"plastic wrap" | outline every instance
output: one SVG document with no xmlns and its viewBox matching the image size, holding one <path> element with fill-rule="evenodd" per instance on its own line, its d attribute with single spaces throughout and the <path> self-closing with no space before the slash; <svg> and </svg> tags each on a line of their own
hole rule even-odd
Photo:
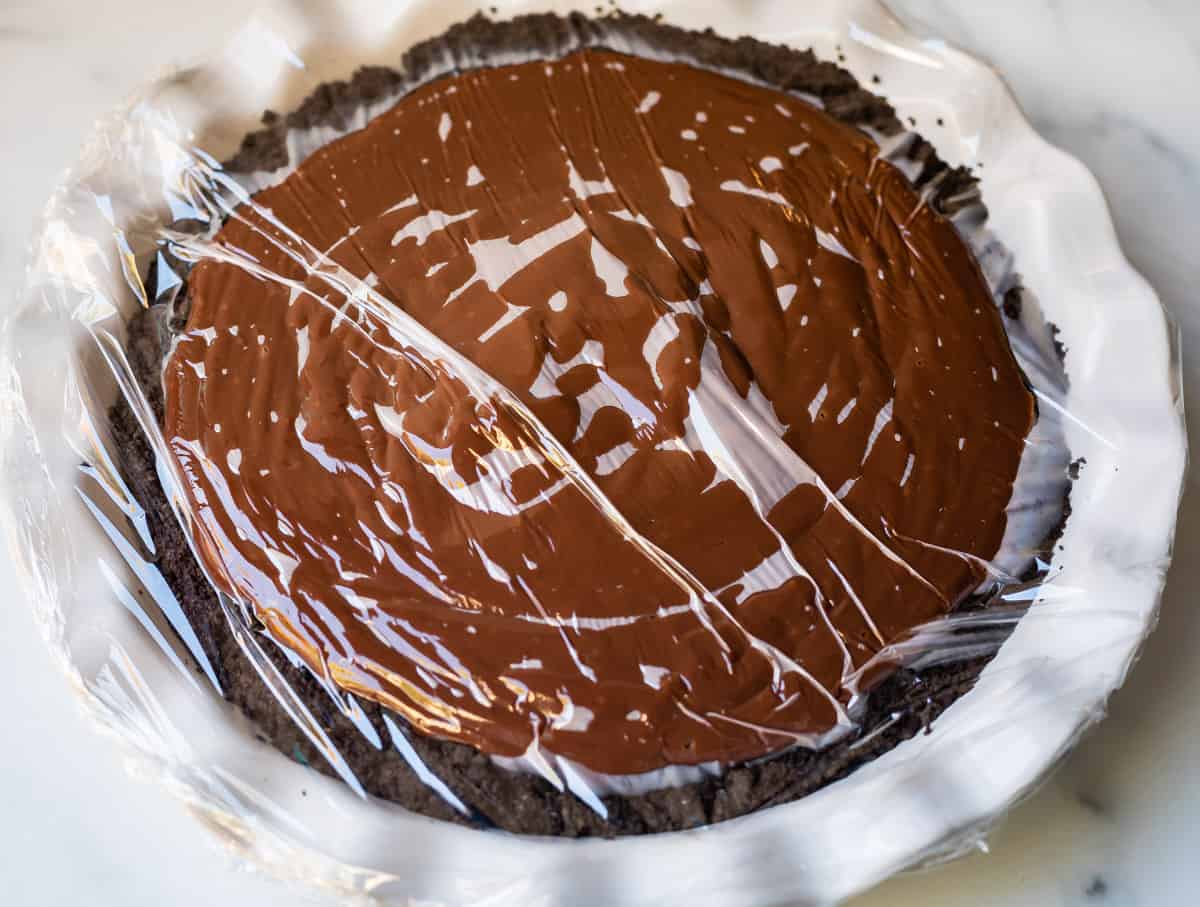
<svg viewBox="0 0 1200 907">
<path fill-rule="evenodd" d="M 966 848 L 1098 718 L 1154 621 L 1185 460 L 1176 354 L 1156 298 L 1119 255 L 1099 192 L 1084 170 L 1034 137 L 995 75 L 961 54 L 908 35 L 875 3 L 845 4 L 669 5 L 667 21 L 814 48 L 896 102 L 950 164 L 981 165 L 983 199 L 950 171 L 932 173 L 917 134 L 858 121 L 878 150 L 863 179 L 916 181 L 896 224 L 950 223 L 972 251 L 1037 413 L 1030 426 L 1016 409 L 982 403 L 918 448 L 887 397 L 856 417 L 857 394 L 837 401 L 836 356 L 808 407 L 814 433 L 863 423 L 859 473 L 845 484 L 800 455 L 769 377 L 743 382 L 726 339 L 762 335 L 711 304 L 739 291 L 737 262 L 672 291 L 612 250 L 605 217 L 647 234 L 682 273 L 687 253 L 740 237 L 734 219 L 707 228 L 697 212 L 672 236 L 652 197 L 573 154 L 571 112 L 562 111 L 563 173 L 536 173 L 550 189 L 498 230 L 467 209 L 413 196 L 327 237 L 297 167 L 416 93 L 442 150 L 474 141 L 445 89 L 473 91 L 503 109 L 502 93 L 438 79 L 478 61 L 430 51 L 408 60 L 407 81 L 376 75 L 316 95 L 268 173 L 222 167 L 264 109 L 291 110 L 319 85 L 366 62 L 398 64 L 401 53 L 475 10 L 404 2 L 383 17 L 359 4 L 256 19 L 217 61 L 162 78 L 103 123 L 50 205 L 33 247 L 27 297 L 6 324 L 6 466 L 11 538 L 51 643 L 96 715 L 237 848 L 281 874 L 382 901 L 601 903 L 835 901 L 899 869 Z M 652 318 L 625 360 L 611 326 L 542 346 L 529 368 L 486 344 L 533 310 L 550 320 L 587 293 L 607 305 L 633 299 Z M 696 64 L 690 54 L 600 23 L 484 56 L 485 63 L 579 65 L 581 46 Z M 988 557 L 948 543 L 942 512 L 963 513 L 992 480 L 990 452 L 1016 437 L 1020 464 L 997 466 L 1006 515 Z M 880 438 L 894 435 L 900 487 L 912 480 L 932 514 L 915 538 L 855 486 Z M 724 486 L 738 494 L 704 549 L 654 536 L 655 518 Z M 770 180 L 795 162 L 756 154 L 743 173 L 720 173 L 720 189 L 759 205 L 788 207 Z M 791 250 L 764 232 L 755 271 L 786 311 L 798 299 Z M 700 211 L 708 202 L 662 150 L 661 211 Z M 848 267 L 874 272 L 818 221 L 816 289 Z M 787 501 L 815 494 L 820 562 L 788 531 Z M 574 240 L 549 299 L 526 299 L 522 274 Z M 503 193 L 476 144 L 470 166 L 435 161 L 472 191 Z M 809 588 L 802 634 L 779 629 L 771 594 Z M 921 355 L 949 370 L 981 350 L 957 332 Z M 883 576 L 904 603 L 891 631 L 862 590 Z M 278 317 L 268 329 L 226 305 L 258 287 Z M 671 471 L 677 489 L 655 487 L 654 454 L 702 464 L 701 478 Z M 619 411 L 618 443 L 588 448 L 589 425 Z M 385 189 L 373 183 L 331 190 L 347 211 Z M 728 582 L 711 582 L 721 552 L 750 559 Z M 838 753 L 819 783 L 804 776 L 809 752 Z M 446 289 L 418 319 L 420 292 L 445 268 Z M 780 117 L 826 105 L 815 94 L 792 92 Z M 395 261 L 370 256 L 386 250 L 421 261 L 419 287 Z M 709 124 L 701 103 L 681 141 L 700 143 Z M 575 842 L 537 835 L 607 835 L 662 831 L 661 835 Z M 363 428 L 350 438 L 329 428 L 331 407 Z M 454 255 L 425 269 L 425 255 L 453 233 Z M 468 292 L 473 314 L 433 317 Z M 894 261 L 884 256 L 873 292 L 886 295 Z M 663 95 L 642 90 L 634 117 L 649 115 Z M 219 343 L 239 385 L 221 391 Z M 742 807 L 728 790 L 776 788 Z M 746 80 L 737 66 L 708 59 L 700 67 Z M 979 468 L 941 466 L 954 446 Z M 234 692 L 251 683 L 266 691 L 261 705 Z M 743 139 L 739 120 L 711 159 Z M 630 80 L 617 56 L 590 58 Z M 761 557 L 737 546 L 759 532 Z M 923 247 L 909 234 L 914 278 Z"/>
</svg>

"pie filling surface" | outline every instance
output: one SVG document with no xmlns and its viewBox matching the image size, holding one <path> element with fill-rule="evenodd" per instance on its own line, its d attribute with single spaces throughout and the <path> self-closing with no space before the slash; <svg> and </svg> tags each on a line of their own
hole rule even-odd
<svg viewBox="0 0 1200 907">
<path fill-rule="evenodd" d="M 987 285 L 966 243 L 865 135 L 799 98 L 695 67 L 585 49 L 559 60 L 468 71 L 418 88 L 363 129 L 330 143 L 230 217 L 188 279 L 188 320 L 165 364 L 165 437 L 182 475 L 202 558 L 218 585 L 248 603 L 274 639 L 337 687 L 391 707 L 422 732 L 508 758 L 544 749 L 599 772 L 624 775 L 676 765 L 749 760 L 797 743 L 815 745 L 848 726 L 885 647 L 956 607 L 983 583 L 1006 530 L 1006 510 L 1035 410 Z"/>
</svg>

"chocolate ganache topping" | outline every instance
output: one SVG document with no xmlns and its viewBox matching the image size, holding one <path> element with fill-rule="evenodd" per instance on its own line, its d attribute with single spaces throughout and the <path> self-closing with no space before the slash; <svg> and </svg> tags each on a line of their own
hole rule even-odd
<svg viewBox="0 0 1200 907">
<path fill-rule="evenodd" d="M 796 97 L 686 65 L 585 49 L 563 59 L 471 71 L 418 88 L 363 129 L 324 146 L 283 181 L 236 209 L 190 274 L 188 321 L 165 365 L 165 436 L 182 475 L 202 557 L 217 584 L 249 604 L 270 635 L 334 685 L 391 707 L 422 732 L 509 757 L 545 750 L 611 775 L 760 756 L 796 743 L 816 745 L 848 726 L 882 649 L 957 606 L 981 585 L 1005 535 L 1007 506 L 1035 408 L 978 265 L 950 222 L 928 206 L 870 138 Z"/>
</svg>

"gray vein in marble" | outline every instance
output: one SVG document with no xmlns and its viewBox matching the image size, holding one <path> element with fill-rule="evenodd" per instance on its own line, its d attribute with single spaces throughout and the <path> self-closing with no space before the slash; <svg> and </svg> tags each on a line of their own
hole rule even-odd
<svg viewBox="0 0 1200 907">
<path fill-rule="evenodd" d="M 43 42 L 51 40 L 55 37 L 51 33 L 17 25 L 0 25 L 0 43 L 31 42 Z"/>
<path fill-rule="evenodd" d="M 1100 111 L 1077 124 L 1074 128 L 1087 131 L 1102 140 L 1111 140 L 1115 133 L 1122 132 L 1143 143 L 1154 153 L 1184 176 L 1193 177 L 1197 174 L 1197 161 L 1171 139 L 1147 124 L 1124 112 Z M 1039 124 L 1049 131 L 1058 131 L 1063 128 L 1060 124 Z"/>
<path fill-rule="evenodd" d="M 1200 62 L 1200 4 L 1192 3 L 1182 3 L 1177 0 L 1144 0 L 1154 8 L 1161 23 L 1183 38 L 1196 62 Z"/>
</svg>

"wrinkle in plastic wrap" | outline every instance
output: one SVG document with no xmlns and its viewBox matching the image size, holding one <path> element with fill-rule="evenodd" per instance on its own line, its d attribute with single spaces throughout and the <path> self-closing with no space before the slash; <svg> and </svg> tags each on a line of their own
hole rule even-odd
<svg viewBox="0 0 1200 907">
<path fill-rule="evenodd" d="M 470 744 L 489 754 L 495 771 L 535 775 L 606 819 L 614 794 L 635 796 L 718 777 L 729 766 L 793 749 L 865 746 L 902 717 L 864 727 L 870 691 L 899 667 L 909 672 L 989 658 L 1011 646 L 1012 633 L 1058 633 L 1087 594 L 1042 547 L 1061 521 L 1069 460 L 1123 444 L 1073 403 L 1048 317 L 1026 292 L 1013 312 L 1011 256 L 987 231 L 973 198 L 958 199 L 951 228 L 908 187 L 921 168 L 907 158 L 915 139 L 856 134 L 864 181 L 832 187 L 874 208 L 874 224 L 854 235 L 853 222 L 827 222 L 796 169 L 819 164 L 833 133 L 810 96 L 761 105 L 760 88 L 718 92 L 716 109 L 671 98 L 669 62 L 568 48 L 550 65 L 511 60 L 509 68 L 418 87 L 400 115 L 382 98 L 345 129 L 293 131 L 284 172 L 237 177 L 196 144 L 164 91 L 138 99 L 100 129 L 75 177 L 54 201 L 36 247 L 29 301 L 16 317 L 40 321 L 36 344 L 10 347 L 9 407 L 34 430 L 21 451 L 51 493 L 29 498 L 13 525 L 55 645 L 108 725 L 162 767 L 162 776 L 258 859 L 345 890 L 445 894 L 447 871 L 467 903 L 474 882 L 455 870 L 388 857 L 362 832 L 399 820 L 370 797 L 321 710 L 335 710 L 376 751 L 394 749 L 433 796 L 455 815 L 487 823 L 468 791 L 421 758 L 425 736 Z M 864 327 L 848 323 L 817 375 L 819 387 L 795 388 L 783 353 L 752 317 L 769 317 L 777 334 L 806 327 L 824 282 L 880 294 L 910 265 L 931 281 L 959 281 L 916 247 L 909 223 L 922 216 L 969 241 L 1031 395 L 1037 423 L 1022 425 L 1020 407 L 996 410 L 995 436 L 935 430 L 926 463 L 922 415 L 903 400 L 915 370 L 838 379 Z M 152 451 L 155 473 L 240 654 L 318 754 L 372 815 L 332 842 L 317 832 L 320 807 L 294 808 L 295 775 L 303 770 L 248 746 L 255 730 L 221 704 L 223 665 L 158 566 L 163 539 L 131 488 L 127 453 L 107 409 L 122 399 Z M 958 549 L 939 536 L 945 510 L 968 509 L 986 473 L 960 474 L 941 465 L 949 445 L 1022 445 L 1004 518 Z M 1051 664 L 998 658 L 990 670 L 998 701 L 1020 702 L 1029 674 L 1061 705 L 1090 696 Z M 406 146 L 397 161 L 427 168 L 418 192 L 373 183 L 356 155 L 394 123 Z M 63 590 L 87 573 L 136 628 L 110 637 L 106 653 Z M 531 106 L 523 91 L 550 98 L 554 126 L 514 128 L 502 162 L 474 136 L 496 134 Z M 929 489 L 929 518 L 905 532 L 906 511 L 871 482 Z M 54 524 L 52 510 L 73 495 L 96 556 L 72 558 L 77 527 Z M 892 752 L 893 784 L 922 782 L 916 742 Z M 1116 617 L 1111 646 L 1141 638 L 1136 612 Z M 812 797 L 815 809 L 861 775 L 874 784 L 886 760 Z M 970 738 L 1002 734 L 1007 714 L 976 717 Z M 287 679 L 299 670 L 323 691 L 323 708 Z M 279 766 L 272 790 L 248 780 L 250 766 Z M 853 888 L 860 881 L 809 876 L 809 891 Z M 230 730 L 200 738 L 179 711 Z M 979 351 L 922 354 L 950 369 Z M 40 416 L 64 411 L 66 431 L 45 431 Z M 897 224 L 894 248 L 879 239 L 881 215 Z M 844 425 L 860 445 L 823 446 Z M 33 371 L 52 363 L 66 378 L 44 383 Z M 590 96 L 595 107 L 573 116 L 568 101 Z M 769 139 L 746 135 L 774 116 Z M 161 363 L 162 384 L 147 379 L 147 363 Z"/>
</svg>

